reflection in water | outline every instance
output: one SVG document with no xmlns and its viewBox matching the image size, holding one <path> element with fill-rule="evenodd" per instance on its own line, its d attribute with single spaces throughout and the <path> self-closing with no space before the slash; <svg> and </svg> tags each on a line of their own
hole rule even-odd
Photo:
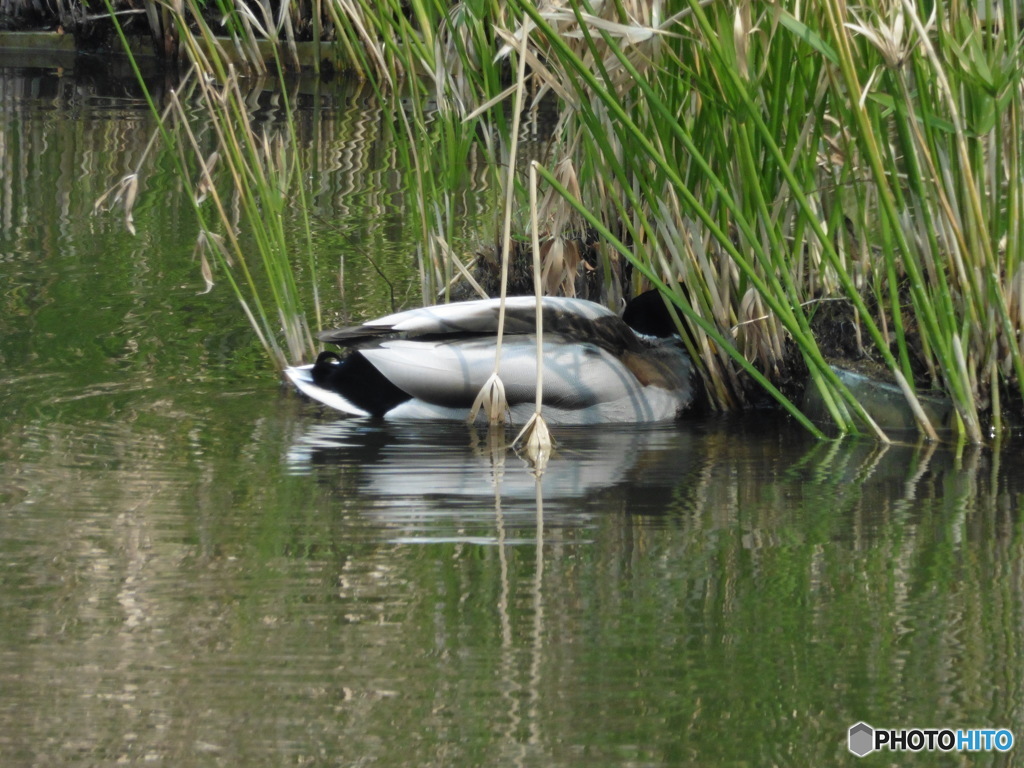
<svg viewBox="0 0 1024 768">
<path fill-rule="evenodd" d="M 733 488 L 723 497 L 718 492 L 724 479 L 737 477 L 738 468 L 752 463 L 759 479 L 763 473 L 787 488 L 786 498 L 797 512 L 808 489 L 827 503 L 823 512 L 847 514 L 858 535 L 870 537 L 892 522 L 916 523 L 922 505 L 939 498 L 948 504 L 951 490 L 984 471 L 994 471 L 1004 484 L 1013 480 L 1001 471 L 1000 451 L 990 455 L 987 449 L 967 448 L 959 455 L 932 443 L 886 445 L 872 441 L 816 442 L 798 432 L 781 416 L 770 415 L 751 430 L 745 417 L 684 422 L 678 425 L 557 430 L 558 449 L 538 488 L 556 514 L 573 515 L 614 494 L 624 499 L 629 514 L 661 518 L 670 512 L 676 519 L 712 511 L 731 524 L 758 506 L 759 484 L 749 500 Z M 472 520 L 496 495 L 515 503 L 527 521 L 537 484 L 528 463 L 501 447 L 492 451 L 475 429 L 464 425 L 411 423 L 395 425 L 343 418 L 334 422 L 309 422 L 288 451 L 285 459 L 292 474 L 313 476 L 339 493 L 357 493 L 372 500 L 382 523 L 414 526 L 419 515 L 424 523 L 431 519 Z M 773 429 L 784 435 L 788 445 L 769 437 Z M 724 451 L 728 459 L 714 460 Z"/>
<path fill-rule="evenodd" d="M 1019 629 L 1024 621 L 1021 446 L 981 450 L 852 441 L 818 444 L 774 414 L 691 421 L 675 426 L 556 431 L 560 446 L 540 484 L 515 454 L 493 453 L 464 426 L 321 421 L 321 412 L 277 385 L 227 290 L 200 297 L 187 201 L 159 164 L 148 175 L 150 205 L 136 210 L 136 239 L 114 219 L 91 215 L 94 198 L 134 162 L 149 133 L 139 112 L 98 101 L 67 83 L 39 83 L 0 77 L 0 412 L 0 764 L 54 766 L 148 764 L 181 766 L 380 765 L 829 765 L 847 759 L 843 734 L 857 720 L 889 726 L 1014 727 L 1024 706 Z M 341 167 L 382 169 L 390 157 L 371 130 L 373 110 L 354 101 L 308 118 L 304 150 L 334 159 L 316 180 L 324 223 L 316 241 L 333 259 L 350 238 L 380 250 L 383 270 L 411 269 L 395 178 L 342 172 Z M 365 297 L 367 315 L 387 310 L 376 271 L 349 263 L 345 284 Z M 324 267 L 324 292 L 335 278 L 336 260 Z"/>
<path fill-rule="evenodd" d="M 674 426 L 648 427 L 570 428 L 557 430 L 558 448 L 539 481 L 526 461 L 509 452 L 505 444 L 489 445 L 485 431 L 458 424 L 370 424 L 358 419 L 345 419 L 326 424 L 312 423 L 289 451 L 287 460 L 293 472 L 314 474 L 324 483 L 341 493 L 357 493 L 372 503 L 372 516 L 402 537 L 441 535 L 450 538 L 452 525 L 473 533 L 480 542 L 479 532 L 493 522 L 493 507 L 502 502 L 514 504 L 515 513 L 508 523 L 533 525 L 532 502 L 538 493 L 547 502 L 549 513 L 560 523 L 586 524 L 591 508 L 602 508 L 604 498 L 617 489 L 628 496 L 630 488 L 641 487 L 648 502 L 665 497 L 698 462 L 691 454 L 692 434 Z M 338 473 L 338 467 L 352 466 L 352 472 Z"/>
<path fill-rule="evenodd" d="M 12 765 L 147 760 L 179 765 L 373 761 L 384 764 L 565 764 L 628 761 L 652 764 L 764 762 L 834 763 L 844 728 L 861 717 L 885 722 L 1010 722 L 1019 694 L 1010 681 L 1023 667 L 1015 631 L 1022 618 L 1019 519 L 1024 480 L 1002 466 L 1000 453 L 857 442 L 815 443 L 785 424 L 716 419 L 654 429 L 566 430 L 543 484 L 513 455 L 500 462 L 453 425 L 376 425 L 356 420 L 316 424 L 316 411 L 295 398 L 260 395 L 191 406 L 191 423 L 182 423 L 186 398 L 161 415 L 140 408 L 132 421 L 24 426 L 0 441 L 5 528 L 0 548 L 4 653 L 0 658 L 0 749 Z M 722 721 L 742 738 L 721 740 Z"/>
</svg>

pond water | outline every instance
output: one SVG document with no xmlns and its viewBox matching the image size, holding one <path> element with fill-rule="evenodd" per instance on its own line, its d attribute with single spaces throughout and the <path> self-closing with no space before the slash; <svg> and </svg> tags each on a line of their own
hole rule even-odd
<svg viewBox="0 0 1024 768">
<path fill-rule="evenodd" d="M 207 295 L 192 253 L 197 229 L 167 163 L 152 161 L 135 214 L 137 235 L 128 235 L 117 212 L 92 211 L 101 192 L 137 165 L 154 126 L 133 88 L 78 73 L 4 68 L 0 76 L 0 766 L 160 765 L 677 766 L 853 764 L 845 734 L 856 721 L 892 728 L 1006 728 L 1023 737 L 1024 475 L 1019 444 L 996 450 L 858 441 L 817 443 L 781 415 L 762 413 L 639 429 L 561 430 L 559 450 L 539 483 L 522 460 L 463 425 L 382 425 L 341 418 L 292 394 L 272 371 L 230 292 L 220 283 Z M 367 316 L 415 299 L 414 234 L 403 226 L 404 189 L 372 131 L 345 129 L 379 121 L 371 101 L 342 88 L 303 120 L 318 157 L 315 235 L 328 291 L 340 256 L 348 253 L 346 314 Z M 1016 747 L 1008 751 L 921 756 L 929 764 L 1020 765 Z M 885 765 L 907 758 L 892 754 L 866 758 Z M 358 258 L 366 248 L 378 256 L 372 269 Z"/>
</svg>

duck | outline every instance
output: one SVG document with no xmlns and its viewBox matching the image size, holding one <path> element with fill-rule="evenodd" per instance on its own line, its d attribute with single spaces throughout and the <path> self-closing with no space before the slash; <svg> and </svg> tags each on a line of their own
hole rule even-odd
<svg viewBox="0 0 1024 768">
<path fill-rule="evenodd" d="M 481 299 L 405 310 L 355 326 L 321 332 L 317 338 L 344 351 L 321 351 L 313 364 L 289 367 L 284 372 L 297 389 L 307 397 L 352 416 L 398 420 L 466 420 L 473 403 L 495 368 L 500 299 Z M 656 289 L 630 300 L 621 316 L 601 304 L 579 298 L 543 297 L 543 416 L 549 424 L 655 423 L 677 419 L 693 406 L 697 393 L 697 377 L 666 304 Z M 537 364 L 536 297 L 507 297 L 499 371 L 509 406 L 508 419 L 512 424 L 524 424 L 535 412 Z"/>
</svg>

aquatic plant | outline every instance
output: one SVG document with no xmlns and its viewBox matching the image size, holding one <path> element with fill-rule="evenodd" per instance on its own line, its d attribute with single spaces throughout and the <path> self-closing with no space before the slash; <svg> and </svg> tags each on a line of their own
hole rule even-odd
<svg viewBox="0 0 1024 768">
<path fill-rule="evenodd" d="M 283 132 L 273 133 L 252 119 L 252 105 L 240 85 L 238 72 L 219 55 L 217 46 L 200 47 L 199 38 L 213 39 L 193 2 L 188 3 L 199 26 L 199 35 L 183 34 L 183 44 L 194 64 L 179 88 L 171 93 L 168 106 L 160 113 L 145 89 L 145 82 L 136 67 L 136 73 L 156 118 L 165 145 L 173 149 L 175 166 L 190 196 L 200 229 L 195 251 L 207 289 L 213 286 L 214 272 L 211 260 L 219 266 L 269 357 L 279 369 L 313 351 L 314 347 L 306 316 L 308 302 L 300 295 L 291 254 L 297 251 L 312 259 L 311 236 L 299 155 L 288 148 L 296 146 L 294 121 L 285 121 Z M 285 211 L 293 196 L 298 197 L 305 239 L 304 247 L 296 249 L 285 230 Z M 204 136 L 197 135 L 189 109 L 198 102 L 206 112 Z M 214 168 L 223 165 L 229 182 L 223 191 L 215 180 Z M 314 285 L 311 303 L 319 325 L 320 301 Z M 280 96 L 288 112 L 288 91 L 280 81 Z M 126 220 L 130 221 L 131 195 L 125 198 Z M 254 269 L 253 249 L 261 269 Z M 175 17 L 186 31 L 180 11 Z M 245 231 L 248 240 L 245 244 L 238 233 Z M 131 50 L 118 25 L 126 50 Z M 310 261 L 306 267 L 313 272 L 316 266 Z"/>
<path fill-rule="evenodd" d="M 1020 148 L 1021 29 L 1013 6 L 1008 19 L 957 4 L 933 8 L 931 18 L 911 2 L 871 2 L 853 13 L 841 3 L 823 1 L 789 8 L 751 4 L 605 4 L 601 16 L 585 4 L 540 8 L 521 2 L 493 18 L 493 33 L 509 54 L 523 35 L 529 35 L 528 60 L 536 99 L 552 93 L 563 107 L 552 143 L 553 163 L 572 170 L 579 192 L 560 191 L 569 205 L 616 248 L 603 268 L 611 275 L 629 261 L 637 274 L 686 287 L 671 294 L 685 316 L 714 404 L 726 409 L 747 403 L 753 393 L 737 372 L 752 367 L 792 393 L 805 368 L 841 430 L 878 429 L 831 368 L 837 356 L 870 358 L 900 386 L 924 433 L 937 436 L 917 398 L 919 390 L 939 390 L 951 397 L 957 413 L 956 434 L 976 442 L 983 438 L 980 411 L 988 409 L 995 429 L 1002 423 L 1001 390 L 1021 397 Z M 841 339 L 823 350 L 816 327 L 837 299 L 847 306 L 854 340 Z M 544 236 L 556 241 L 562 233 L 549 226 Z M 570 220 L 549 212 L 545 222 Z"/>
<path fill-rule="evenodd" d="M 599 234 L 600 272 L 609 304 L 649 283 L 659 286 L 680 313 L 681 328 L 716 409 L 743 407 L 768 392 L 817 433 L 792 400 L 806 381 L 818 391 L 839 431 L 884 434 L 835 372 L 834 364 L 869 365 L 899 386 L 924 435 L 939 435 L 919 401 L 921 392 L 943 392 L 955 405 L 954 435 L 975 442 L 1004 427 L 1007 406 L 1019 413 L 1024 395 L 1024 272 L 1022 261 L 1021 19 L 1018 4 L 919 4 L 910 0 L 870 0 L 854 8 L 836 0 L 784 4 L 620 1 L 539 6 L 529 2 L 385 3 L 333 0 L 323 4 L 324 32 L 393 109 L 406 134 L 399 142 L 420 195 L 416 215 L 423 234 L 419 264 L 427 300 L 474 271 L 446 247 L 453 222 L 445 196 L 470 147 L 485 153 L 495 171 L 510 162 L 507 101 L 517 90 L 530 92 L 533 106 L 554 99 L 559 111 L 536 172 L 549 185 L 537 212 L 545 291 L 570 290 L 581 262 L 568 258 L 566 244 L 583 227 Z M 209 36 L 203 24 L 183 17 L 178 26 L 190 58 L 224 84 L 231 72 L 204 61 L 214 42 L 191 46 L 186 39 Z M 423 154 L 427 100 L 446 129 L 427 157 Z M 526 233 L 527 189 L 522 174 L 515 186 L 514 216 Z M 237 179 L 247 182 L 246 164 L 268 157 L 239 143 Z M 254 50 L 251 31 L 233 31 L 235 49 Z M 394 92 L 400 86 L 413 96 L 400 106 Z M 215 119 L 236 119 L 228 109 Z"/>
<path fill-rule="evenodd" d="M 933 8 L 929 19 L 911 2 L 869 4 L 853 15 L 843 3 L 801 4 L 802 16 L 779 6 L 687 3 L 666 21 L 655 17 L 659 7 L 618 9 L 612 19 L 594 17 L 584 5 L 542 11 L 525 2 L 518 6 L 530 21 L 504 33 L 510 40 L 528 32 L 534 42 L 535 77 L 565 100 L 560 143 L 571 151 L 581 192 L 564 196 L 593 226 L 604 225 L 607 241 L 645 277 L 665 286 L 680 279 L 686 290 L 672 293 L 696 342 L 713 400 L 722 408 L 744 403 L 751 394 L 735 374 L 741 356 L 780 384 L 798 375 L 793 362 L 803 362 L 841 430 L 877 429 L 836 375 L 814 325 L 826 302 L 841 300 L 850 308 L 856 339 L 852 355 L 872 358 L 900 385 L 925 434 L 937 434 L 918 402 L 918 391 L 938 389 L 950 396 L 956 409 L 956 434 L 977 443 L 983 436 L 980 412 L 988 407 L 996 430 L 1002 421 L 1000 390 L 1012 392 L 1018 409 L 1024 377 L 1021 366 L 1020 131 L 1021 48 L 1017 18 L 979 17 L 973 8 Z"/>
</svg>

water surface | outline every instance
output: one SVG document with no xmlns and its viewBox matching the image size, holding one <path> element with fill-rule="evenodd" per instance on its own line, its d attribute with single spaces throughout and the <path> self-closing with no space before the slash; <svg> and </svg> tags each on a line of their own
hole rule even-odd
<svg viewBox="0 0 1024 768">
<path fill-rule="evenodd" d="M 1022 492 L 1020 446 L 978 450 L 864 441 L 817 443 L 783 417 L 761 413 L 657 427 L 558 431 L 559 450 L 539 483 L 525 462 L 464 425 L 384 425 L 341 418 L 290 393 L 268 366 L 231 294 L 219 284 L 207 295 L 192 255 L 195 224 L 168 167 L 149 165 L 132 238 L 115 212 L 92 213 L 93 201 L 122 174 L 135 168 L 153 125 L 132 92 L 43 72 L 0 70 L 0 764 L 6 766 L 552 765 L 712 766 L 852 764 L 845 730 L 858 720 L 891 727 L 1007 727 L 1022 736 Z M 348 258 L 346 312 L 363 317 L 389 308 L 392 290 L 357 255 L 370 245 L 401 286 L 415 286 L 414 235 L 398 225 L 405 202 L 397 168 L 371 173 L 327 161 L 319 168 L 318 239 L 328 291 L 342 255 Z M 340 93 L 308 134 L 321 158 L 382 157 L 363 132 L 341 128 L 376 119 L 373 106 Z M 1005 755 L 925 756 L 929 763 L 1017 764 L 1016 749 Z"/>
</svg>

